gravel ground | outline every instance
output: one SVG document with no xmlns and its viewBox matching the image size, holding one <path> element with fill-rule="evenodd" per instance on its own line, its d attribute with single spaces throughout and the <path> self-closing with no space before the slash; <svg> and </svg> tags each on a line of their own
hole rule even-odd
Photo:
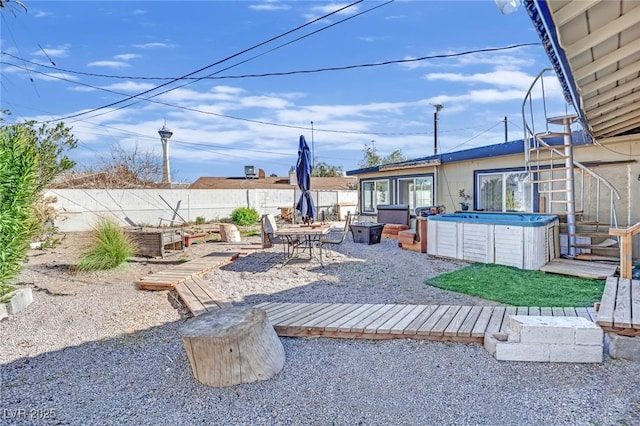
<svg viewBox="0 0 640 426">
<path fill-rule="evenodd" d="M 482 425 L 640 425 L 640 363 L 607 359 L 601 364 L 558 364 L 497 362 L 479 345 L 406 340 L 382 341 L 282 338 L 286 354 L 285 368 L 275 377 L 267 381 L 224 388 L 207 388 L 193 378 L 177 329 L 185 321 L 170 303 L 167 292 L 142 292 L 131 283 L 135 277 L 172 266 L 179 256 L 195 256 L 212 251 L 237 251 L 237 246 L 210 243 L 192 247 L 194 251 L 169 257 L 163 261 L 135 261 L 126 269 L 107 274 L 77 274 L 64 265 L 74 264 L 74 243 L 70 241 L 49 253 L 32 253 L 20 281 L 34 289 L 35 302 L 24 311 L 0 323 L 0 424 L 106 424 L 325 425 L 426 425 L 437 424 Z M 293 261 L 282 268 L 279 248 L 256 252 L 206 275 L 209 282 L 240 306 L 268 301 L 388 303 L 440 303 L 485 304 L 489 302 L 424 286 L 425 278 L 462 267 L 465 263 L 431 259 L 427 255 L 400 250 L 391 239 L 372 246 L 352 243 L 350 236 L 321 268 L 316 259 Z"/>
</svg>

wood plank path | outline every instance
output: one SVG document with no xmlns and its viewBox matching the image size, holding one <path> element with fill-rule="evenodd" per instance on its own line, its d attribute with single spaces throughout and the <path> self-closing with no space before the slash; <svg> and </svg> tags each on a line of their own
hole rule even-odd
<svg viewBox="0 0 640 426">
<path fill-rule="evenodd" d="M 597 322 L 605 331 L 627 336 L 640 336 L 640 280 L 634 280 L 615 277 L 608 277 L 606 283 L 599 309 Z"/>
<path fill-rule="evenodd" d="M 248 247 L 241 247 L 238 252 L 213 252 L 202 257 L 179 264 L 165 270 L 150 274 L 134 281 L 140 289 L 147 290 L 173 290 L 179 284 L 194 276 L 201 276 L 214 269 L 230 262 L 236 259 L 240 256 L 246 255 L 260 248 L 260 245 Z"/>
<path fill-rule="evenodd" d="M 298 337 L 323 337 L 361 339 L 388 339 L 403 338 L 474 343 L 482 343 L 486 332 L 505 332 L 507 315 L 537 315 L 582 317 L 595 322 L 596 314 L 594 308 L 552 308 L 488 306 L 428 305 L 385 304 L 287 303 L 266 302 L 255 306 L 266 311 L 270 321 L 279 336 Z"/>
</svg>

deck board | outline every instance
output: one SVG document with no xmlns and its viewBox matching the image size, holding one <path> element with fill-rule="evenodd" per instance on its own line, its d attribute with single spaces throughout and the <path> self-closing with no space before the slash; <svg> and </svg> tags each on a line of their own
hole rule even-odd
<svg viewBox="0 0 640 426">
<path fill-rule="evenodd" d="M 423 305 L 298 303 L 269 303 L 255 306 L 266 308 L 270 321 L 280 336 L 298 336 L 367 339 L 383 339 L 410 338 L 441 341 L 477 342 L 482 343 L 485 333 L 505 330 L 508 316 L 516 314 L 523 315 L 525 311 L 516 307 L 496 306 Z M 565 308 L 527 309 L 528 315 L 535 315 L 540 311 L 546 310 L 560 316 L 580 316 L 584 318 L 590 318 L 589 308 Z"/>
<path fill-rule="evenodd" d="M 457 332 L 459 336 L 471 337 L 472 330 L 476 323 L 482 311 L 482 306 L 471 306 L 466 317 L 460 326 Z"/>
<path fill-rule="evenodd" d="M 436 305 L 426 305 L 424 309 L 420 311 L 413 321 L 411 321 L 409 325 L 404 329 L 403 334 L 408 335 L 416 335 L 418 330 L 431 316 L 436 311 L 437 307 Z"/>
</svg>

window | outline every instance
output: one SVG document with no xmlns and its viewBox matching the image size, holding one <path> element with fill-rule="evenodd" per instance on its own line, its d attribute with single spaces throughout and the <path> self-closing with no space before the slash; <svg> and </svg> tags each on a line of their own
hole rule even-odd
<svg viewBox="0 0 640 426">
<path fill-rule="evenodd" d="M 515 212 L 533 211 L 533 195 L 531 179 L 528 173 L 519 171 L 510 171 L 506 172 L 495 172 L 477 173 L 476 186 L 476 208 L 488 211 Z"/>
<path fill-rule="evenodd" d="M 408 204 L 411 211 L 413 211 L 417 207 L 424 207 L 434 205 L 433 190 L 433 175 L 409 178 L 398 178 L 398 204 Z"/>
<path fill-rule="evenodd" d="M 362 200 L 363 212 L 372 213 L 376 212 L 376 206 L 379 204 L 390 204 L 390 188 L 388 180 L 378 180 L 374 181 L 362 181 Z"/>
</svg>

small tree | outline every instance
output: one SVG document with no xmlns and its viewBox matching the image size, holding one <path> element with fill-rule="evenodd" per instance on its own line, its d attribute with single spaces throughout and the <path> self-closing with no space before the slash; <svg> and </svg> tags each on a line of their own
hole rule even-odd
<svg viewBox="0 0 640 426">
<path fill-rule="evenodd" d="M 313 170 L 312 176 L 317 177 L 340 177 L 344 175 L 343 170 L 341 166 L 334 166 L 330 165 L 325 162 L 321 162 L 316 164 Z"/>
<path fill-rule="evenodd" d="M 161 180 L 162 174 L 162 158 L 149 151 L 142 151 L 136 144 L 132 149 L 128 150 L 124 149 L 121 145 L 117 144 L 111 147 L 110 156 L 102 156 L 98 158 L 98 166 L 86 169 L 95 177 L 94 186 L 111 189 L 120 188 L 131 188 L 152 186 L 157 182 Z"/>
<path fill-rule="evenodd" d="M 363 160 L 360 161 L 359 166 L 363 168 L 373 167 L 385 164 L 397 163 L 398 162 L 405 161 L 406 157 L 402 154 L 401 150 L 395 150 L 390 154 L 386 156 L 380 156 L 377 152 L 375 145 L 375 141 L 372 141 L 371 145 L 365 144 L 363 151 L 364 155 Z"/>
</svg>

